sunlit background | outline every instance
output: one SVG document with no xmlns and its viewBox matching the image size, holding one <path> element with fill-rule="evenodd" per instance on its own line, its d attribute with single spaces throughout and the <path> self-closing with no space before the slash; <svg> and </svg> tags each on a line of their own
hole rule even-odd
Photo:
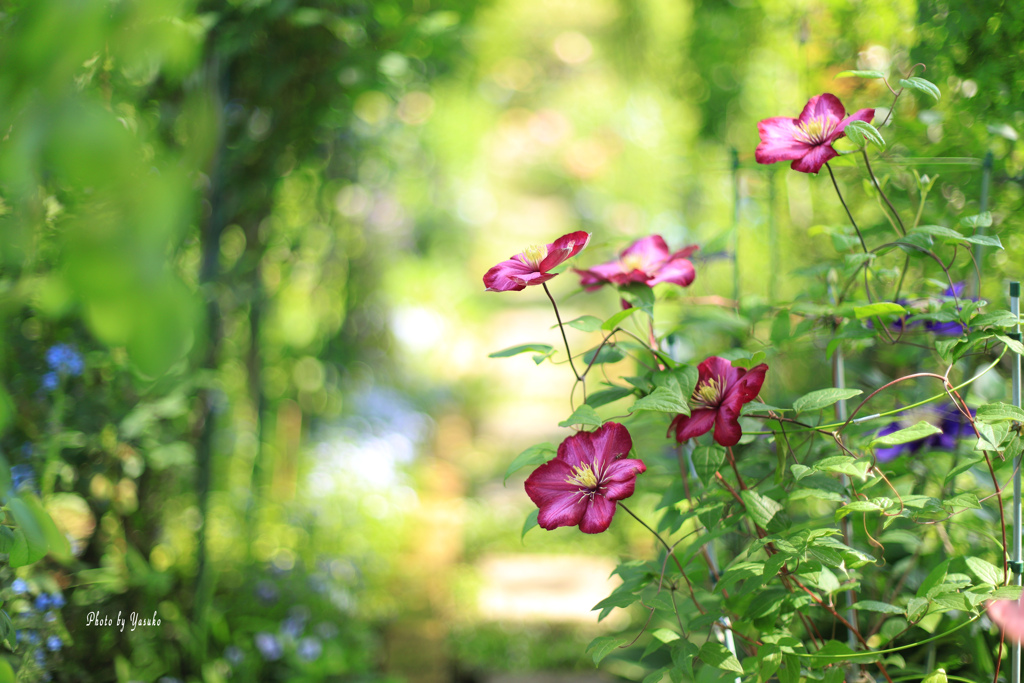
<svg viewBox="0 0 1024 683">
<path fill-rule="evenodd" d="M 0 7 L 0 176 L 3 454 L 17 485 L 34 487 L 71 547 L 1 575 L 14 628 L 40 639 L 6 656 L 31 681 L 512 681 L 571 674 L 587 680 L 643 679 L 644 669 L 611 657 L 597 673 L 584 649 L 593 636 L 639 626 L 643 615 L 616 609 L 599 624 L 592 608 L 615 584 L 609 575 L 619 559 L 650 554 L 650 535 L 624 516 L 598 537 L 570 529 L 521 531 L 532 505 L 521 487 L 528 469 L 504 478 L 509 462 L 527 446 L 564 439 L 573 377 L 566 364 L 487 356 L 517 343 L 561 344 L 544 292 L 484 293 L 482 273 L 513 254 L 578 229 L 594 234 L 577 266 L 606 262 L 634 239 L 657 232 L 675 249 L 697 243 L 696 280 L 687 290 L 659 291 L 659 322 L 684 361 L 741 343 L 753 351 L 788 335 L 770 305 L 797 299 L 822 275 L 809 269 L 847 230 L 828 179 L 754 164 L 758 119 L 797 115 L 809 96 L 829 91 L 850 110 L 892 104 L 882 82 L 834 78 L 843 69 L 880 69 L 895 82 L 921 61 L 944 97 L 905 96 L 890 128 L 893 183 L 907 195 L 903 157 L 922 173 L 939 174 L 934 222 L 980 209 L 982 158 L 994 154 L 991 200 L 1006 251 L 982 256 L 995 296 L 1024 249 L 1019 230 L 1023 87 L 1018 68 L 1024 12 L 1012 3 L 892 0 L 449 0 L 9 1 Z M 815 385 L 825 356 L 794 352 L 770 376 L 763 393 L 784 401 Z M 620 307 L 614 292 L 584 293 L 570 270 L 549 283 L 566 319 L 589 313 L 605 319 Z M 85 625 L 93 612 L 157 614 L 163 624 L 131 631 Z M 834 164 L 868 223 L 884 222 L 849 161 Z M 52 594 L 69 603 L 48 621 L 38 599 Z M 639 486 L 633 507 L 652 510 L 658 497 Z M 571 329 L 573 345 L 583 351 L 600 337 Z M 626 360 L 605 368 L 610 378 L 631 371 Z M 953 155 L 956 161 L 932 168 L 928 158 Z"/>
</svg>

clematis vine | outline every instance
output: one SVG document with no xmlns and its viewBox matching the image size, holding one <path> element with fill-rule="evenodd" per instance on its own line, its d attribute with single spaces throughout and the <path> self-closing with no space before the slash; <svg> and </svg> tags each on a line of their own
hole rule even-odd
<svg viewBox="0 0 1024 683">
<path fill-rule="evenodd" d="M 632 439 L 627 429 L 619 423 L 609 422 L 592 432 L 581 432 L 565 439 L 560 445 L 555 458 L 537 468 L 525 481 L 525 489 L 532 501 L 539 507 L 538 524 L 549 531 L 562 526 L 578 526 L 582 532 L 592 534 L 603 532 L 611 525 L 617 502 L 633 495 L 637 475 L 647 470 L 642 460 L 625 457 L 632 448 Z"/>
<path fill-rule="evenodd" d="M 619 285 L 642 283 L 651 287 L 662 282 L 668 282 L 685 287 L 690 285 L 696 276 L 692 262 L 687 258 L 700 247 L 691 245 L 675 252 L 670 252 L 664 239 L 659 235 L 651 235 L 637 241 L 621 252 L 619 259 L 584 270 L 577 270 L 581 277 L 581 285 L 589 291 L 593 291 L 608 283 Z"/>
<path fill-rule="evenodd" d="M 943 322 L 933 321 L 929 321 L 925 323 L 926 329 L 934 334 L 946 336 L 959 336 L 963 334 L 967 331 L 963 325 L 956 321 L 947 321 Z M 943 300 L 955 298 L 958 302 L 962 302 L 965 286 L 965 282 L 957 282 L 951 287 L 945 289 L 942 294 Z M 962 308 L 962 303 L 960 303 L 957 309 L 959 313 Z M 970 299 L 976 301 L 976 298 Z"/>
<path fill-rule="evenodd" d="M 883 428 L 878 432 L 877 436 L 885 436 L 923 421 L 941 429 L 942 431 L 917 440 L 889 447 L 876 448 L 876 457 L 879 462 L 889 462 L 902 455 L 916 452 L 924 448 L 952 451 L 956 447 L 957 439 L 973 432 L 968 421 L 953 404 L 927 405 L 905 411 L 898 420 Z"/>
<path fill-rule="evenodd" d="M 847 117 L 845 108 L 837 97 L 829 93 L 811 97 L 798 118 L 774 117 L 759 121 L 758 128 L 761 141 L 755 152 L 756 162 L 765 164 L 792 159 L 791 169 L 806 173 L 818 173 L 825 163 L 838 155 L 832 146 L 835 141 L 845 135 L 844 130 L 850 121 L 858 120 L 870 123 L 874 116 L 874 109 L 862 109 Z"/>
<path fill-rule="evenodd" d="M 557 274 L 549 272 L 581 251 L 589 243 L 590 233 L 578 231 L 560 237 L 550 244 L 544 245 L 534 245 L 489 269 L 482 278 L 487 291 L 521 291 L 527 286 L 545 283 Z"/>
<path fill-rule="evenodd" d="M 692 413 L 688 416 L 680 414 L 674 418 L 669 427 L 669 435 L 674 429 L 677 441 L 681 443 L 706 433 L 714 427 L 714 440 L 722 446 L 729 447 L 737 444 L 743 434 L 738 419 L 742 405 L 755 399 L 761 390 L 768 366 L 762 363 L 751 369 L 737 368 L 724 358 L 712 356 L 698 365 L 699 378 L 689 402 Z"/>
</svg>

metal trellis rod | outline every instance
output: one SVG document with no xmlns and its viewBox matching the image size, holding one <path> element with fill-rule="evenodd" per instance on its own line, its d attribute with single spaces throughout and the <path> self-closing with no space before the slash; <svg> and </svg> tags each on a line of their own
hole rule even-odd
<svg viewBox="0 0 1024 683">
<path fill-rule="evenodd" d="M 1021 470 L 1022 456 L 1018 455 L 1015 463 L 1013 491 L 1013 551 L 1011 564 L 1014 574 L 1014 585 L 1021 586 L 1024 569 L 1022 554 L 1022 533 Z M 1013 353 L 1011 364 L 1012 400 L 1015 407 L 1021 408 L 1021 388 L 1020 383 L 1021 359 L 1017 353 Z M 1012 644 L 1011 657 L 1011 672 L 1010 683 L 1021 683 L 1021 642 L 1017 641 Z M 1019 318 L 1020 282 L 1010 282 L 1010 310 L 1015 318 Z M 1015 329 L 1010 336 L 1017 340 L 1021 340 L 1020 325 L 1015 323 Z"/>
</svg>

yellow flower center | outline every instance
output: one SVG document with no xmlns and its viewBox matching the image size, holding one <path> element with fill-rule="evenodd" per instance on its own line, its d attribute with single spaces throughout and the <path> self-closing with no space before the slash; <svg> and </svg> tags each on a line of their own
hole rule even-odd
<svg viewBox="0 0 1024 683">
<path fill-rule="evenodd" d="M 598 478 L 592 466 L 590 465 L 581 465 L 573 468 L 572 473 L 566 480 L 567 483 L 577 485 L 592 490 L 598 489 Z"/>
<path fill-rule="evenodd" d="M 541 262 L 545 259 L 548 254 L 547 246 L 543 245 L 532 245 L 523 251 L 522 258 L 523 262 L 535 268 L 539 268 Z"/>
<path fill-rule="evenodd" d="M 799 124 L 800 132 L 797 137 L 809 144 L 821 144 L 832 133 L 835 123 L 826 117 L 815 117 Z"/>
<path fill-rule="evenodd" d="M 621 262 L 624 272 L 629 273 L 635 270 L 639 270 L 644 271 L 645 262 L 640 254 L 633 253 L 622 257 Z"/>
<path fill-rule="evenodd" d="M 724 393 L 725 385 L 725 378 L 711 378 L 706 383 L 700 384 L 696 387 L 691 398 L 692 407 L 703 408 L 717 408 L 720 400 Z"/>
</svg>

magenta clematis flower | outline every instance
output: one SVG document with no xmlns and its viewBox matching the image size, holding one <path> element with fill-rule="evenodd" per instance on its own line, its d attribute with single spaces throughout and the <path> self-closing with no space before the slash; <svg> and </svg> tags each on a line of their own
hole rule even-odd
<svg viewBox="0 0 1024 683">
<path fill-rule="evenodd" d="M 741 438 L 742 432 L 738 419 L 742 405 L 756 398 L 763 384 L 768 366 L 763 363 L 749 370 L 733 367 L 728 360 L 713 356 L 698 365 L 699 378 L 690 401 L 691 415 L 687 416 L 681 414 L 675 417 L 669 426 L 669 434 L 675 429 L 677 439 L 680 443 L 708 432 L 714 427 L 714 441 L 725 447 L 734 446 Z"/>
<path fill-rule="evenodd" d="M 1004 631 L 1007 639 L 1012 642 L 1019 642 L 1024 641 L 1024 606 L 1016 600 L 998 600 L 989 602 L 986 606 L 989 618 Z"/>
<path fill-rule="evenodd" d="M 634 491 L 636 476 L 647 469 L 642 461 L 625 457 L 632 448 L 632 440 L 626 428 L 619 423 L 609 422 L 592 432 L 581 432 L 565 439 L 560 445 L 555 458 L 537 468 L 525 481 L 525 489 L 532 501 L 540 508 L 538 524 L 549 531 L 564 526 L 578 526 L 582 532 L 593 534 L 603 532 L 610 526 L 616 507 L 616 501 L 630 497 Z"/>
<path fill-rule="evenodd" d="M 693 245 L 688 246 L 674 253 L 670 252 L 663 238 L 658 235 L 651 235 L 635 242 L 622 252 L 618 260 L 595 266 L 587 270 L 576 270 L 581 276 L 581 284 L 589 291 L 594 291 L 606 283 L 618 285 L 627 285 L 633 283 L 642 283 L 651 287 L 662 282 L 668 282 L 685 287 L 693 282 L 695 275 L 693 264 L 687 257 L 700 247 Z"/>
<path fill-rule="evenodd" d="M 539 285 L 553 278 L 556 274 L 548 272 L 581 251 L 589 241 L 591 235 L 583 230 L 560 236 L 554 243 L 541 246 L 534 245 L 493 267 L 484 275 L 483 280 L 487 291 L 520 291 L 529 285 Z"/>
<path fill-rule="evenodd" d="M 874 116 L 875 109 L 862 109 L 847 117 L 845 108 L 837 97 L 828 92 L 811 98 L 797 119 L 786 117 L 774 117 L 759 121 L 758 128 L 761 141 L 756 150 L 755 155 L 757 163 L 768 164 L 792 159 L 791 169 L 806 173 L 818 173 L 823 165 L 839 154 L 832 148 L 832 143 L 845 135 L 844 130 L 850 121 L 858 120 L 870 123 Z"/>
</svg>

